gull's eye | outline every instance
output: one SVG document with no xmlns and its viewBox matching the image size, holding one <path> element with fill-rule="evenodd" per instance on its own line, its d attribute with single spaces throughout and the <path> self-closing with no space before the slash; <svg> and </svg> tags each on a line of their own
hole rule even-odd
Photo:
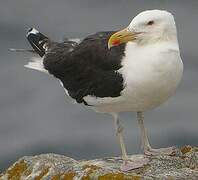
<svg viewBox="0 0 198 180">
<path fill-rule="evenodd" d="M 154 21 L 150 20 L 152 21 L 148 21 L 147 24 L 148 25 L 150 26 L 154 24 Z"/>
</svg>

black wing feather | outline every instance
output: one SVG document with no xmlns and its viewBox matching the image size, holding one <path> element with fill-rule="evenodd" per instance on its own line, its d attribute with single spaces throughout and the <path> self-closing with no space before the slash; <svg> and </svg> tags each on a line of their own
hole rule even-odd
<svg viewBox="0 0 198 180">
<path fill-rule="evenodd" d="M 58 43 L 51 47 L 49 51 L 45 56 L 44 61 L 44 67 L 53 75 L 61 80 L 64 86 L 67 90 L 70 96 L 75 99 L 79 103 L 84 103 L 87 105 L 83 98 L 85 96 L 90 95 L 98 97 L 118 97 L 123 89 L 123 80 L 122 75 L 116 71 L 121 68 L 121 60 L 124 55 L 125 45 L 115 47 L 110 50 L 108 49 L 107 44 L 109 37 L 115 32 L 99 32 L 84 39 L 80 44 L 76 44 L 70 41 L 62 43 Z"/>
</svg>

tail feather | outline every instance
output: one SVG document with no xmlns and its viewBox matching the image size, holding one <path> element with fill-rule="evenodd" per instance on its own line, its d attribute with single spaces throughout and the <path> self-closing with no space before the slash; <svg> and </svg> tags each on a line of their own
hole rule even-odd
<svg viewBox="0 0 198 180">
<path fill-rule="evenodd" d="M 42 57 L 44 56 L 46 51 L 45 44 L 49 39 L 47 38 L 49 37 L 47 37 L 38 31 L 34 28 L 30 28 L 28 31 L 27 36 L 26 34 L 27 39 L 35 51 L 37 53 Z"/>
<path fill-rule="evenodd" d="M 48 73 L 48 71 L 44 68 L 43 63 L 43 59 L 39 57 L 32 57 L 30 62 L 27 62 L 29 63 L 23 66 L 30 69 L 32 69 L 46 73 Z"/>
</svg>

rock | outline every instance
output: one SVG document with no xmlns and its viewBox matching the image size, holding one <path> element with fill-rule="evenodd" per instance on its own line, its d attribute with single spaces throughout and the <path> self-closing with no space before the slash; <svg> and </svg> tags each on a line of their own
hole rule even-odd
<svg viewBox="0 0 198 180">
<path fill-rule="evenodd" d="M 169 156 L 162 155 L 149 157 L 148 156 L 149 160 L 148 164 L 141 168 L 136 169 L 129 172 L 124 172 L 120 171 L 120 167 L 122 160 L 118 157 L 105 158 L 92 160 L 87 160 L 77 161 L 71 158 L 62 155 L 50 154 L 43 154 L 35 156 L 24 157 L 20 159 L 6 170 L 5 172 L 0 175 L 0 180 L 43 180 L 62 180 L 128 180 L 151 180 L 155 179 L 170 180 L 198 180 L 198 148 L 189 146 L 185 146 L 177 150 L 177 152 L 175 155 Z M 131 160 L 144 157 L 144 155 L 130 155 Z"/>
</svg>

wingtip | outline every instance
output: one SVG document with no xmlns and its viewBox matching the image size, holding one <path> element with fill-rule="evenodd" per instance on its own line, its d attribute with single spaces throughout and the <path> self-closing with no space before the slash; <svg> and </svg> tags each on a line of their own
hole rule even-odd
<svg viewBox="0 0 198 180">
<path fill-rule="evenodd" d="M 27 29 L 27 33 L 31 32 L 33 28 L 31 27 Z"/>
<path fill-rule="evenodd" d="M 31 28 L 28 28 L 26 37 L 27 36 L 30 34 L 38 34 L 40 32 L 38 30 L 33 27 L 29 27 Z"/>
</svg>

